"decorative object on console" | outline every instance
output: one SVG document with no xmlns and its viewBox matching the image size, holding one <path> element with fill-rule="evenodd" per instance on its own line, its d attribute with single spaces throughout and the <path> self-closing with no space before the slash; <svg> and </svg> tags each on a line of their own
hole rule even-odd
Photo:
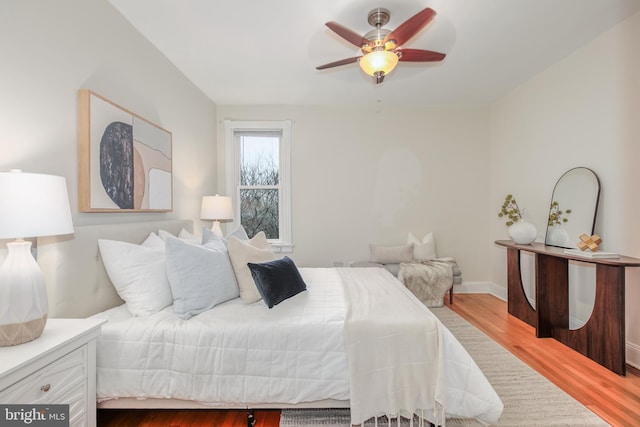
<svg viewBox="0 0 640 427">
<path fill-rule="evenodd" d="M 224 237 L 220 225 L 220 221 L 230 220 L 233 219 L 232 198 L 228 196 L 221 196 L 217 194 L 214 196 L 204 196 L 202 199 L 201 211 L 200 218 L 204 220 L 212 220 L 213 222 L 211 230 L 216 237 Z"/>
<path fill-rule="evenodd" d="M 564 173 L 558 180 L 554 187 L 551 200 L 545 239 L 545 245 L 573 249 L 577 249 L 576 243 L 582 233 L 593 234 L 597 215 L 600 191 L 600 184 L 597 175 L 590 169 L 583 167 L 576 167 Z M 565 216 L 571 212 L 571 221 Z M 560 207 L 570 207 L 571 209 L 560 210 Z"/>
<path fill-rule="evenodd" d="M 509 237 L 517 244 L 530 244 L 536 240 L 537 234 L 537 229 L 534 224 L 531 223 L 524 220 L 520 220 L 509 227 L 508 232 Z"/>
<path fill-rule="evenodd" d="M 506 225 L 509 227 L 508 234 L 512 241 L 518 244 L 529 244 L 536 240 L 537 234 L 537 230 L 535 225 L 524 220 L 524 209 L 520 209 L 515 198 L 514 198 L 512 194 L 508 194 L 505 199 L 498 215 L 499 218 L 507 217 Z"/>
<path fill-rule="evenodd" d="M 577 245 L 579 249 L 565 249 L 565 253 L 577 256 L 589 258 L 618 258 L 621 256 L 617 253 L 600 251 L 599 244 L 602 243 L 602 238 L 596 234 L 590 236 L 586 234 L 580 235 L 580 240 Z"/>
<path fill-rule="evenodd" d="M 79 90 L 79 211 L 84 212 L 167 212 L 172 210 L 172 133 L 88 90 Z"/>
<path fill-rule="evenodd" d="M 498 214 L 498 217 L 501 218 L 507 217 L 506 226 L 510 226 L 524 218 L 524 210 L 520 209 L 515 198 L 514 198 L 512 194 L 508 194 L 505 199 Z"/>
<path fill-rule="evenodd" d="M 565 254 L 573 255 L 579 257 L 590 258 L 594 259 L 613 258 L 620 258 L 620 254 L 612 252 L 596 251 L 598 252 L 584 251 L 577 249 L 564 249 Z"/>
<path fill-rule="evenodd" d="M 598 252 L 600 243 L 602 243 L 602 239 L 599 235 L 595 234 L 591 236 L 585 234 L 579 235 L 580 241 L 576 244 L 580 250 L 584 251 L 588 249 L 592 252 Z"/>
<path fill-rule="evenodd" d="M 436 14 L 432 8 L 425 8 L 404 22 L 392 32 L 382 27 L 390 21 L 390 11 L 383 8 L 376 8 L 368 13 L 368 23 L 376 28 L 370 31 L 363 36 L 333 21 L 324 24 L 345 40 L 358 47 L 363 55 L 344 59 L 316 67 L 317 71 L 358 62 L 363 71 L 376 79 L 376 84 L 382 83 L 385 76 L 395 68 L 399 61 L 410 62 L 438 62 L 443 60 L 446 55 L 442 53 L 427 50 L 402 48 L 404 44 L 432 21 Z"/>
<path fill-rule="evenodd" d="M 65 178 L 58 176 L 28 173 L 22 173 L 19 169 L 0 173 L 0 238 L 6 239 L 15 238 L 15 242 L 7 243 L 8 255 L 0 270 L 0 346 L 8 346 L 20 344 L 38 338 L 44 329 L 48 313 L 48 303 L 44 275 L 31 253 L 32 242 L 23 240 L 26 237 L 50 236 L 74 233 L 72 223 Z"/>
</svg>

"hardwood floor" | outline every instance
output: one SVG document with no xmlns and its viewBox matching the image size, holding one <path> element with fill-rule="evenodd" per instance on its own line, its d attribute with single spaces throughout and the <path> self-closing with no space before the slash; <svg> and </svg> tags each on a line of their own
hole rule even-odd
<svg viewBox="0 0 640 427">
<path fill-rule="evenodd" d="M 536 339 L 534 328 L 508 314 L 505 302 L 486 294 L 463 294 L 455 296 L 454 304 L 451 308 L 544 376 L 613 426 L 640 426 L 640 371 L 627 365 L 627 375 L 623 378 L 551 338 Z"/>
<path fill-rule="evenodd" d="M 622 377 L 602 367 L 596 363 L 552 339 L 536 339 L 534 328 L 507 314 L 506 302 L 492 296 L 484 294 L 456 294 L 452 309 L 506 348 L 534 369 L 539 372 L 613 426 L 640 426 L 640 370 L 627 366 L 627 377 Z M 246 427 L 246 411 L 143 411 L 98 410 L 98 427 L 197 427 L 204 426 L 227 427 Z M 280 411 L 256 411 L 256 427 L 278 427 Z"/>
</svg>

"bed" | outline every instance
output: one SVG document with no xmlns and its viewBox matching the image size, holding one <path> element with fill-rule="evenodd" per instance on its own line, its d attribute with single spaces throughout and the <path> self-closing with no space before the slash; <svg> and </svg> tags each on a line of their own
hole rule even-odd
<svg viewBox="0 0 640 427">
<path fill-rule="evenodd" d="M 410 414 L 418 411 L 429 422 L 441 423 L 444 416 L 469 417 L 487 424 L 497 423 L 503 408 L 502 402 L 475 363 L 451 333 L 389 273 L 382 269 L 354 268 L 297 268 L 307 289 L 270 308 L 261 300 L 249 304 L 241 298 L 232 298 L 187 319 L 177 317 L 175 303 L 145 316 L 133 316 L 116 291 L 107 274 L 97 241 L 103 239 L 141 244 L 151 232 L 162 230 L 177 236 L 181 231 L 192 232 L 191 221 L 170 220 L 126 224 L 77 226 L 73 236 L 60 239 L 46 238 L 38 240 L 38 261 L 45 273 L 50 301 L 49 317 L 100 317 L 106 319 L 97 347 L 97 399 L 99 408 L 227 408 L 232 409 L 350 407 L 354 425 L 370 417 L 386 414 L 405 414 L 406 408 L 397 404 L 411 394 Z M 388 387 L 391 382 L 396 390 L 379 394 L 379 401 L 370 390 Z M 400 317 L 399 305 L 418 321 Z M 397 362 L 398 353 L 408 359 Z M 415 377 L 431 379 L 419 382 Z"/>
</svg>

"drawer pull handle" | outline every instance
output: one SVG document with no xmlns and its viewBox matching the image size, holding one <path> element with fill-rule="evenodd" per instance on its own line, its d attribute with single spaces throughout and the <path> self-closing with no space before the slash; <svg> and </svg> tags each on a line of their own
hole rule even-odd
<svg viewBox="0 0 640 427">
<path fill-rule="evenodd" d="M 48 392 L 50 390 L 51 386 L 50 384 L 47 384 L 43 386 L 42 385 L 41 390 L 44 392 Z"/>
</svg>

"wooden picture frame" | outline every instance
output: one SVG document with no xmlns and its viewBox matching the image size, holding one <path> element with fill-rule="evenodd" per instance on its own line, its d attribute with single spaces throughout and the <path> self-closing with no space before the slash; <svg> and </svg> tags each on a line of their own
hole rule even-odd
<svg viewBox="0 0 640 427">
<path fill-rule="evenodd" d="M 79 212 L 172 212 L 172 133 L 89 90 L 81 89 L 79 95 Z"/>
</svg>

